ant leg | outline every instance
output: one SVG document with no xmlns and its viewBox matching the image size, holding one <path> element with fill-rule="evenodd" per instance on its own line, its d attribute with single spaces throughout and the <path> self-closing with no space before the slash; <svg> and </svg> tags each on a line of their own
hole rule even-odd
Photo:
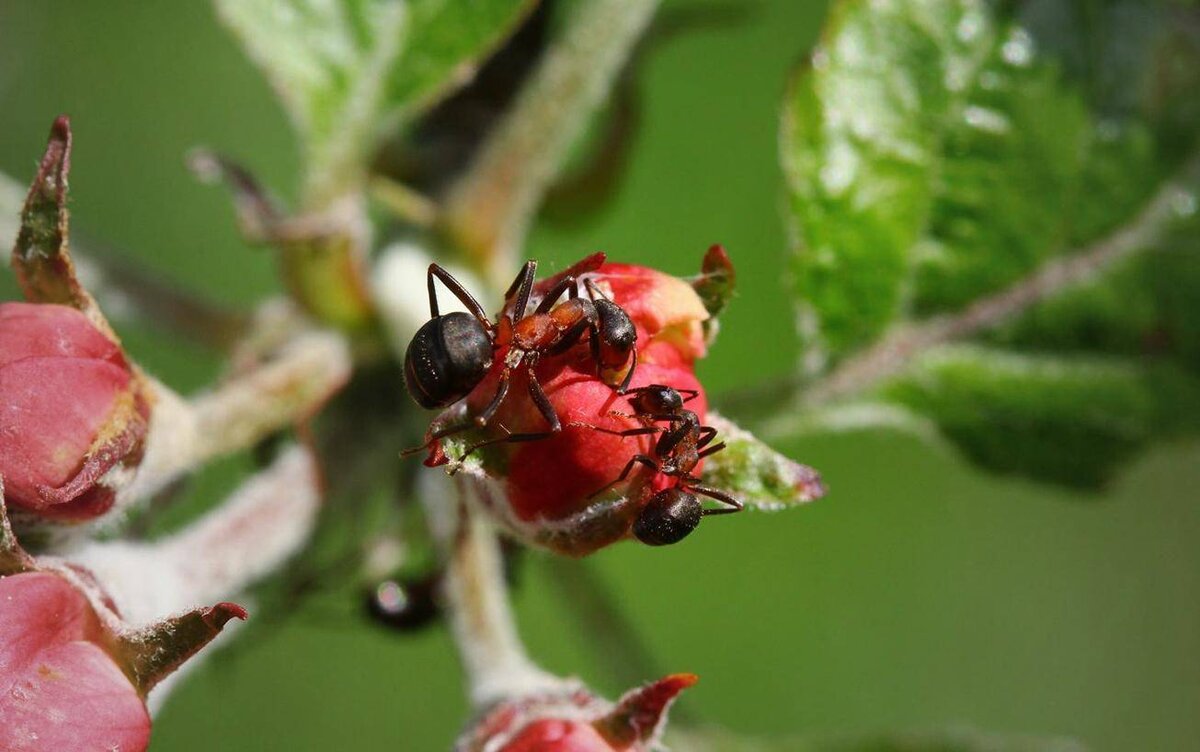
<svg viewBox="0 0 1200 752">
<path fill-rule="evenodd" d="M 556 355 L 568 350 L 578 342 L 583 332 L 590 329 L 594 332 L 594 327 L 592 323 L 589 319 L 583 318 L 563 332 L 558 343 L 546 351 L 546 355 Z M 598 352 L 597 347 L 594 343 L 592 347 L 594 357 L 598 357 Z"/>
<path fill-rule="evenodd" d="M 593 301 L 598 297 L 602 299 L 612 301 L 608 297 L 601 292 L 595 284 L 593 280 L 589 277 L 584 283 L 589 295 Z"/>
<path fill-rule="evenodd" d="M 631 458 L 617 478 L 598 490 L 589 495 L 589 499 L 599 495 L 613 486 L 625 480 L 637 464 L 641 464 L 653 470 L 657 471 L 660 467 L 659 463 L 649 456 L 642 454 L 637 454 Z"/>
<path fill-rule="evenodd" d="M 599 426 L 584 422 L 575 421 L 567 424 L 568 427 L 578 427 L 587 428 L 599 432 L 622 437 L 626 437 L 652 434 L 659 433 L 662 429 L 656 426 L 644 427 L 621 430 L 620 431 Z"/>
<path fill-rule="evenodd" d="M 547 432 L 525 433 L 506 433 L 504 436 L 479 442 L 469 446 L 463 453 L 462 458 L 464 459 L 477 450 L 487 446 L 502 443 L 508 443 L 529 442 L 543 439 L 552 436 L 553 432 L 545 431 Z"/>
<path fill-rule="evenodd" d="M 701 485 L 694 485 L 689 483 L 687 486 L 688 490 L 713 499 L 727 505 L 727 507 L 703 510 L 702 514 L 706 516 L 733 513 L 744 510 L 744 504 L 730 495 L 717 489 Z"/>
<path fill-rule="evenodd" d="M 708 447 L 699 453 L 699 457 L 701 460 L 726 448 L 725 442 L 721 442 Z"/>
<path fill-rule="evenodd" d="M 573 298 L 577 297 L 576 278 L 572 276 L 566 276 L 557 283 L 544 297 L 539 304 L 535 311 L 537 313 L 547 313 L 556 304 L 563 294 L 569 292 L 569 297 Z"/>
<path fill-rule="evenodd" d="M 497 390 L 489 404 L 477 415 L 473 419 L 472 426 L 482 428 L 488 424 L 506 397 L 509 390 L 510 382 L 510 371 L 506 368 L 501 374 Z"/>
<path fill-rule="evenodd" d="M 562 425 L 555 409 L 549 400 L 540 384 L 532 367 L 528 371 L 528 387 L 530 396 L 536 406 L 549 425 L 552 433 L 561 432 Z"/>
<path fill-rule="evenodd" d="M 698 397 L 700 393 L 700 390 L 690 389 L 676 389 L 677 392 L 684 396 L 683 402 L 686 403 Z"/>
<path fill-rule="evenodd" d="M 620 385 L 617 387 L 616 392 L 619 395 L 624 395 L 628 390 L 628 388 L 638 364 L 638 353 L 636 347 L 632 351 L 632 361 L 628 370 Z"/>
<path fill-rule="evenodd" d="M 663 417 L 655 416 L 656 420 L 671 420 L 671 427 L 664 430 L 662 435 L 659 439 L 655 448 L 656 455 L 664 456 L 669 455 L 673 449 L 688 435 L 690 428 L 687 424 L 680 421 L 674 416 L 669 416 Z"/>
<path fill-rule="evenodd" d="M 467 307 L 472 315 L 482 322 L 487 323 L 490 327 L 490 320 L 476 299 L 447 271 L 436 263 L 431 263 L 428 268 L 427 280 L 431 317 L 437 317 L 439 313 L 434 282 L 435 278 L 441 281 L 446 288 Z"/>
<path fill-rule="evenodd" d="M 402 457 L 407 457 L 427 450 L 436 442 L 443 438 L 477 427 L 474 421 L 469 421 L 450 425 L 442 428 L 433 433 L 427 441 L 420 445 L 402 450 L 399 455 Z"/>
<path fill-rule="evenodd" d="M 530 259 L 523 267 L 505 293 L 505 302 L 515 299 L 515 303 L 512 314 L 512 321 L 518 321 L 525 317 L 526 311 L 534 282 L 537 262 Z"/>
<path fill-rule="evenodd" d="M 702 426 L 699 431 L 698 438 L 697 447 L 702 449 L 710 443 L 717 434 L 717 429 L 711 426 Z"/>
</svg>

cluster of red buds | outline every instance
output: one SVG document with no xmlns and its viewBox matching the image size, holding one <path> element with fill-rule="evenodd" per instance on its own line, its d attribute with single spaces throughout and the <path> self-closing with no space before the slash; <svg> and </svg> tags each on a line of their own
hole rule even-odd
<svg viewBox="0 0 1200 752">
<path fill-rule="evenodd" d="M 695 373 L 695 362 L 705 354 L 714 327 L 712 317 L 732 290 L 733 270 L 724 249 L 715 245 L 706 255 L 701 275 L 692 283 L 643 266 L 607 263 L 603 254 L 591 255 L 566 270 L 534 284 L 531 263 L 512 285 L 497 323 L 492 323 L 473 300 L 464 301 L 473 312 L 440 315 L 432 298 L 433 317 L 413 340 L 406 366 L 411 394 L 425 406 L 451 405 L 433 421 L 428 435 L 429 465 L 453 463 L 455 471 L 474 462 L 503 492 L 479 494 L 508 529 L 522 539 L 570 555 L 584 555 L 630 535 L 654 545 L 677 542 L 694 528 L 703 514 L 740 509 L 738 501 L 697 481 L 704 457 L 720 449 L 715 430 L 704 425 L 708 401 Z M 431 400 L 421 377 L 430 384 L 454 383 L 450 373 L 469 373 L 442 401 Z M 721 501 L 721 509 L 703 510 L 696 493 Z M 471 353 L 456 358 L 463 340 L 470 343 Z M 465 292 L 450 279 L 450 289 Z"/>
</svg>

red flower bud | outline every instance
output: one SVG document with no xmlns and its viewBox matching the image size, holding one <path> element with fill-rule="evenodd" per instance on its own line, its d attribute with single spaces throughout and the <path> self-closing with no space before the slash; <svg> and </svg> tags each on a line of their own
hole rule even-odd
<svg viewBox="0 0 1200 752">
<path fill-rule="evenodd" d="M 634 455 L 651 453 L 657 436 L 648 434 L 621 436 L 617 432 L 647 428 L 646 419 L 637 415 L 627 396 L 619 395 L 598 373 L 588 342 L 581 341 L 563 354 L 544 356 L 535 368 L 538 380 L 563 427 L 559 433 L 530 441 L 502 442 L 508 434 L 534 435 L 547 432 L 548 422 L 530 395 L 527 373 L 520 368 L 511 373 L 509 394 L 486 429 L 472 434 L 466 443 L 493 442 L 478 449 L 486 473 L 505 482 L 508 507 L 497 510 L 504 521 L 524 538 L 569 555 L 584 555 L 629 535 L 635 517 L 652 494 L 674 481 L 641 465 L 633 465 L 624 479 L 617 481 Z M 566 273 L 585 280 L 625 311 L 637 330 L 638 361 L 630 388 L 659 384 L 698 393 L 686 406 L 704 420 L 707 402 L 694 372 L 694 361 L 707 351 L 703 323 L 710 316 L 692 284 L 641 265 L 603 264 L 603 255 L 597 254 L 534 286 L 534 296 L 546 293 Z M 466 415 L 480 414 L 497 393 L 505 352 L 497 353 L 492 371 L 465 399 Z M 462 420 L 462 409 L 448 411 L 433 427 Z M 431 465 L 446 460 L 439 447 L 435 448 Z"/>
<path fill-rule="evenodd" d="M 502 748 L 500 752 L 614 752 L 615 748 L 590 724 L 580 722 L 554 719 L 543 719 L 530 724 L 520 731 L 514 739 Z"/>
<path fill-rule="evenodd" d="M 485 716 L 479 724 L 460 740 L 456 749 L 460 752 L 480 752 L 493 749 L 499 752 L 640 752 L 655 749 L 670 706 L 679 694 L 698 680 L 693 674 L 675 674 L 631 691 L 613 705 L 601 700 L 582 690 L 560 696 L 556 695 L 524 697 L 502 703 Z"/>
<path fill-rule="evenodd" d="M 141 381 L 117 344 L 78 310 L 60 305 L 9 302 L 0 304 L 0 476 L 5 480 L 11 505 L 45 517 L 69 520 L 85 520 L 105 512 L 113 503 L 114 491 L 99 481 L 114 467 L 137 463 L 146 429 L 149 407 L 142 393 Z"/>
</svg>

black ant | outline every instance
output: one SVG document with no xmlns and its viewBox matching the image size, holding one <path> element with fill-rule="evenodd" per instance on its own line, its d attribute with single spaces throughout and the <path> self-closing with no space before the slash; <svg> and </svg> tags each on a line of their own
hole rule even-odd
<svg viewBox="0 0 1200 752">
<path fill-rule="evenodd" d="M 651 456 L 640 453 L 632 457 L 616 479 L 594 493 L 593 497 L 625 480 L 638 463 L 676 480 L 675 484 L 654 494 L 633 523 L 633 534 L 644 543 L 657 546 L 679 542 L 696 528 L 703 516 L 732 513 L 743 510 L 742 503 L 723 491 L 699 484 L 700 478 L 691 473 L 701 460 L 725 448 L 724 442 L 710 444 L 717 434 L 715 427 L 702 425 L 696 413 L 685 408 L 685 404 L 698 396 L 698 390 L 678 390 L 669 386 L 654 384 L 630 390 L 630 402 L 638 417 L 649 425 L 620 431 L 584 424 L 596 430 L 622 436 L 660 434 Z M 728 506 L 718 508 L 705 508 L 696 494 L 709 497 Z M 667 426 L 655 426 L 654 422 L 666 422 Z"/>
<path fill-rule="evenodd" d="M 410 632 L 417 631 L 435 622 L 440 617 L 440 609 L 437 599 L 437 591 L 440 584 L 440 572 L 422 577 L 389 579 L 380 582 L 366 594 L 365 605 L 367 616 L 374 623 L 397 631 Z"/>
<path fill-rule="evenodd" d="M 505 441 L 529 441 L 561 431 L 562 423 L 536 377 L 535 367 L 543 355 L 555 355 L 569 350 L 588 331 L 592 358 L 602 379 L 622 395 L 627 389 L 637 364 L 636 329 L 624 310 L 603 296 L 589 279 L 584 282 L 591 299 L 579 297 L 578 276 L 571 271 L 591 269 L 604 259 L 599 253 L 574 266 L 553 284 L 532 313 L 526 314 L 535 281 L 536 261 L 528 261 L 505 293 L 505 313 L 493 324 L 477 301 L 456 279 L 436 263 L 430 264 L 427 277 L 431 317 L 418 331 L 407 349 L 404 369 L 406 386 L 416 402 L 426 408 L 445 407 L 467 396 L 489 373 L 496 353 L 508 347 L 496 392 L 486 406 L 470 420 L 436 430 L 424 445 L 404 451 L 408 455 L 429 446 L 433 441 L 470 428 L 486 426 L 507 396 L 513 371 L 524 366 L 528 379 L 528 393 L 550 428 L 546 432 L 506 435 Z M 434 286 L 436 278 L 470 310 L 440 315 Z M 624 376 L 615 384 L 608 380 L 624 370 Z"/>
</svg>

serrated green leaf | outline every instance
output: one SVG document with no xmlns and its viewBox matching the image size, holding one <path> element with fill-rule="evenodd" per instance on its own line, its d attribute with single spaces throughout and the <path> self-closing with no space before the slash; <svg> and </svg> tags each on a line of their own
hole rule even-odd
<svg viewBox="0 0 1200 752">
<path fill-rule="evenodd" d="M 990 734 L 968 729 L 954 729 L 939 731 L 901 732 L 822 738 L 817 737 L 759 738 L 743 737 L 718 729 L 680 731 L 673 729 L 668 731 L 666 742 L 669 748 L 694 752 L 1086 752 L 1086 747 L 1080 742 L 1067 738 L 1040 738 L 1027 736 Z"/>
<path fill-rule="evenodd" d="M 945 347 L 926 354 L 908 374 L 881 389 L 881 395 L 931 419 L 972 460 L 994 471 L 1025 474 L 1043 480 L 1094 487 L 1108 479 L 1119 464 L 1155 438 L 1191 431 L 1200 423 L 1200 382 L 1176 368 L 1138 365 L 1130 361 L 1026 355 L 971 346 Z"/>
<path fill-rule="evenodd" d="M 1200 222 L 1196 221 L 1200 131 L 1200 25 L 1200 8 L 1177 0 L 1032 0 L 1014 4 L 978 0 L 840 0 L 808 67 L 798 72 L 785 106 L 782 145 L 796 248 L 797 287 L 805 317 L 807 376 L 819 379 L 798 402 L 806 413 L 771 423 L 777 433 L 867 416 L 894 420 L 905 413 L 857 409 L 883 398 L 916 414 L 903 425 L 919 428 L 928 419 L 969 457 L 989 468 L 1093 487 L 1149 440 L 1200 427 L 1195 398 L 1200 362 Z M 1008 352 L 936 349 L 974 340 L 1003 346 Z"/>
<path fill-rule="evenodd" d="M 452 89 L 469 81 L 479 61 L 508 35 L 526 12 L 536 5 L 536 0 L 495 0 L 463 2 L 455 0 L 410 0 L 411 24 L 407 37 L 411 40 L 406 46 L 397 64 L 389 86 L 389 99 L 393 107 L 423 109 Z"/>
<path fill-rule="evenodd" d="M 726 445 L 724 449 L 710 456 L 705 462 L 703 473 L 703 483 L 731 493 L 748 507 L 772 511 L 816 500 L 825 495 L 825 488 L 818 473 L 812 468 L 794 461 L 778 453 L 751 434 L 721 416 L 710 412 L 707 421 L 718 430 L 718 440 Z"/>
<path fill-rule="evenodd" d="M 987 336 L 990 343 L 1044 353 L 1091 352 L 1173 362 L 1193 373 L 1200 373 L 1200 307 L 1196 302 L 1200 293 L 1200 215 L 1193 213 L 1187 222 L 1182 222 L 1152 252 L 1128 260 L 1109 274 L 1033 307 L 1016 321 Z"/>
<path fill-rule="evenodd" d="M 796 275 L 799 297 L 816 318 L 819 343 L 835 358 L 870 341 L 901 315 L 959 308 L 975 297 L 1017 279 L 1061 247 L 1064 235 L 1063 211 L 1080 170 L 1087 123 L 1082 101 L 1061 86 L 1053 69 L 1036 60 L 1028 38 L 1017 28 L 995 22 L 983 0 L 905 0 L 883 4 L 842 0 L 811 62 L 793 82 L 785 112 L 782 145 L 796 239 Z"/>
<path fill-rule="evenodd" d="M 272 82 L 300 136 L 309 174 L 308 200 L 319 203 L 344 188 L 344 181 L 357 179 L 379 138 L 403 117 L 428 104 L 448 88 L 469 79 L 478 60 L 507 34 L 531 4 L 530 0 L 474 0 L 468 3 L 443 0 L 215 0 L 218 12 Z"/>
</svg>

